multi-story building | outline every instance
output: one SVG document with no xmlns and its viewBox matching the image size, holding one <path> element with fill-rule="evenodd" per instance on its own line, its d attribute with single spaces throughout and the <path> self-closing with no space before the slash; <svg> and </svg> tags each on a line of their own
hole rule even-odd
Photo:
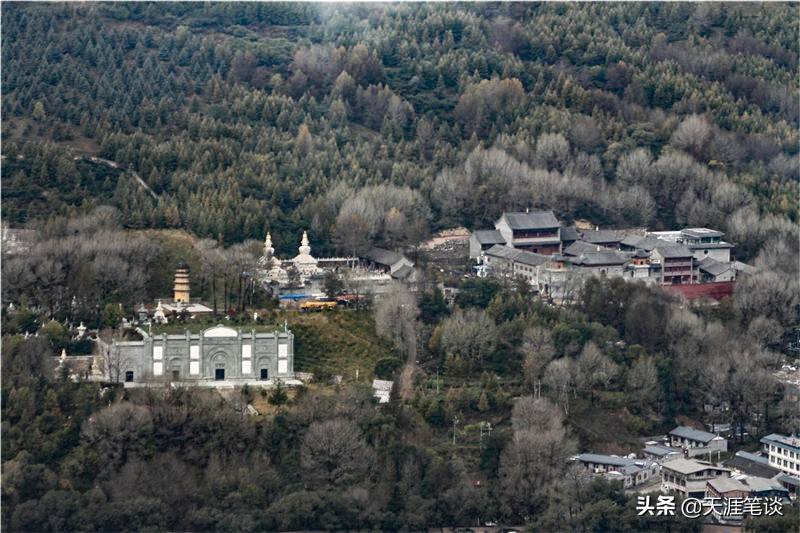
<svg viewBox="0 0 800 533">
<path fill-rule="evenodd" d="M 666 494 L 677 493 L 687 497 L 704 498 L 706 494 L 706 486 L 708 480 L 720 477 L 730 477 L 730 470 L 702 461 L 681 458 L 665 462 L 661 465 L 661 491 Z"/>
<path fill-rule="evenodd" d="M 681 245 L 668 245 L 666 246 L 657 246 L 651 253 L 651 265 L 657 266 L 656 273 L 659 279 L 659 283 L 663 285 L 682 284 L 689 284 L 698 282 L 698 274 L 694 259 L 693 253 L 685 246 Z"/>
<path fill-rule="evenodd" d="M 768 457 L 770 465 L 792 476 L 796 477 L 800 476 L 800 438 L 793 436 L 786 436 L 778 434 L 771 434 L 761 438 L 761 443 L 764 445 L 763 450 Z"/>
<path fill-rule="evenodd" d="M 495 224 L 495 229 L 500 232 L 507 245 L 517 249 L 521 249 L 544 255 L 548 255 L 561 252 L 561 225 L 552 211 L 531 211 L 529 212 L 503 213 Z"/>
</svg>

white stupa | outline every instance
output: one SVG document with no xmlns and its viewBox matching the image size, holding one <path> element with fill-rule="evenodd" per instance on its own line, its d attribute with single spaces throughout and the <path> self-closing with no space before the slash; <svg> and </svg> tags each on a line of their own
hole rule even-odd
<svg viewBox="0 0 800 533">
<path fill-rule="evenodd" d="M 302 237 L 298 255 L 292 259 L 292 262 L 302 276 L 310 276 L 319 272 L 318 261 L 311 254 L 311 249 L 306 231 L 304 231 Z"/>
</svg>

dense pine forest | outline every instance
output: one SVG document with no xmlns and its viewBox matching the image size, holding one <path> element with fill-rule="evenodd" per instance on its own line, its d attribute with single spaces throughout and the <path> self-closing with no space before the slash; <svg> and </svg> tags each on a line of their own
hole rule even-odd
<svg viewBox="0 0 800 533">
<path fill-rule="evenodd" d="M 784 230 L 798 215 L 798 127 L 796 13 L 791 4 L 512 4 L 458 5 L 169 4 L 3 5 L 4 219 L 17 225 L 110 202 L 122 211 L 126 228 L 179 227 L 229 243 L 265 235 L 297 235 L 305 227 L 320 245 L 346 248 L 362 241 L 410 243 L 429 230 L 461 224 L 471 228 L 488 224 L 506 208 L 551 207 L 565 222 L 580 216 L 596 223 L 667 228 L 680 224 L 720 227 L 751 256 L 769 232 Z M 72 160 L 77 155 L 96 155 L 119 163 L 122 173 Z M 385 219 L 394 207 L 412 226 Z M 278 250 L 290 251 L 297 243 L 278 238 Z M 129 176 L 138 174 L 155 196 Z"/>
<path fill-rule="evenodd" d="M 500 523 L 538 531 L 699 531 L 703 524 L 677 516 L 636 516 L 636 495 L 604 480 L 587 481 L 568 459 L 580 451 L 623 454 L 641 448 L 641 439 L 688 421 L 730 423 L 734 448 L 757 451 L 759 434 L 800 431 L 800 417 L 774 373 L 789 359 L 800 321 L 799 221 L 800 172 L 797 5 L 776 3 L 488 3 L 474 4 L 124 3 L 2 4 L 2 225 L 37 230 L 23 254 L 2 250 L 2 524 L 10 531 L 262 531 L 315 529 L 415 530 Z M 310 316 L 283 309 L 252 277 L 268 230 L 281 257 L 295 255 L 300 233 L 307 229 L 316 254 L 359 254 L 372 245 L 410 251 L 440 229 L 489 227 L 502 211 L 550 208 L 566 225 L 582 218 L 600 226 L 660 229 L 702 226 L 723 230 L 737 258 L 755 267 L 719 305 L 691 307 L 660 290 L 616 279 L 592 278 L 561 306 L 534 298 L 527 283 L 471 278 L 447 279 L 420 259 L 417 292 L 398 285 L 392 295 L 357 308 Z M 250 324 L 253 311 L 295 332 L 298 369 L 316 374 L 314 382 L 291 390 L 236 390 L 225 398 L 210 390 L 175 388 L 136 390 L 74 380 L 54 370 L 54 355 L 89 353 L 94 344 L 75 337 L 77 323 L 111 336 L 139 304 L 169 295 L 178 259 L 191 265 L 192 291 L 215 310 L 210 323 Z M 376 406 L 369 383 L 373 377 L 398 380 L 403 364 L 417 358 L 416 377 L 386 405 Z M 750 531 L 786 531 L 796 526 L 796 505 L 783 516 L 746 521 Z M 442 280 L 461 290 L 450 305 L 436 285 Z M 247 403 L 259 405 L 259 416 L 241 414 Z"/>
</svg>

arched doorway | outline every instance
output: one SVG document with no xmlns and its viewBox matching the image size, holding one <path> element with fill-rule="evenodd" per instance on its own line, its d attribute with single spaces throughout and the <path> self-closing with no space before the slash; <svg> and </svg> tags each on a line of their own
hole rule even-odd
<svg viewBox="0 0 800 533">
<path fill-rule="evenodd" d="M 229 373 L 232 367 L 229 363 L 230 358 L 226 352 L 222 351 L 218 351 L 212 355 L 209 361 L 211 376 L 215 381 L 223 381 L 228 378 L 232 377 Z"/>
</svg>

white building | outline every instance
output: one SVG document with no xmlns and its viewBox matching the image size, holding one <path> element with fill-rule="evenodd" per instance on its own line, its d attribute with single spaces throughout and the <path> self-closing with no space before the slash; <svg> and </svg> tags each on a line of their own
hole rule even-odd
<svg viewBox="0 0 800 533">
<path fill-rule="evenodd" d="M 145 335 L 140 341 L 114 341 L 110 348 L 107 380 L 114 382 L 124 382 L 126 386 L 163 382 L 177 382 L 183 385 L 228 386 L 248 384 L 271 385 L 276 378 L 287 384 L 296 384 L 293 367 L 294 355 L 293 333 L 287 329 L 266 332 L 242 331 L 219 325 L 197 333 L 187 331 L 183 334 L 163 334 L 152 336 Z"/>
<path fill-rule="evenodd" d="M 699 430 L 685 426 L 679 426 L 669 432 L 668 436 L 671 447 L 681 449 L 685 451 L 689 457 L 727 451 L 727 439 L 709 432 Z"/>
<path fill-rule="evenodd" d="M 770 434 L 760 440 L 764 447 L 764 452 L 768 457 L 770 465 L 792 476 L 796 477 L 800 476 L 800 438 L 793 436 L 788 437 L 780 434 Z"/>
<path fill-rule="evenodd" d="M 680 494 L 684 497 L 705 498 L 707 481 L 718 477 L 730 477 L 730 470 L 715 466 L 707 462 L 681 458 L 665 462 L 661 466 L 661 492 L 667 494 Z"/>
<path fill-rule="evenodd" d="M 686 246 L 693 252 L 694 258 L 699 261 L 707 258 L 711 258 L 717 261 L 726 263 L 730 262 L 730 252 L 734 245 L 722 240 L 724 233 L 716 230 L 705 228 L 685 228 L 679 231 L 670 231 L 648 232 L 647 235 L 678 244 L 682 244 Z"/>
</svg>

